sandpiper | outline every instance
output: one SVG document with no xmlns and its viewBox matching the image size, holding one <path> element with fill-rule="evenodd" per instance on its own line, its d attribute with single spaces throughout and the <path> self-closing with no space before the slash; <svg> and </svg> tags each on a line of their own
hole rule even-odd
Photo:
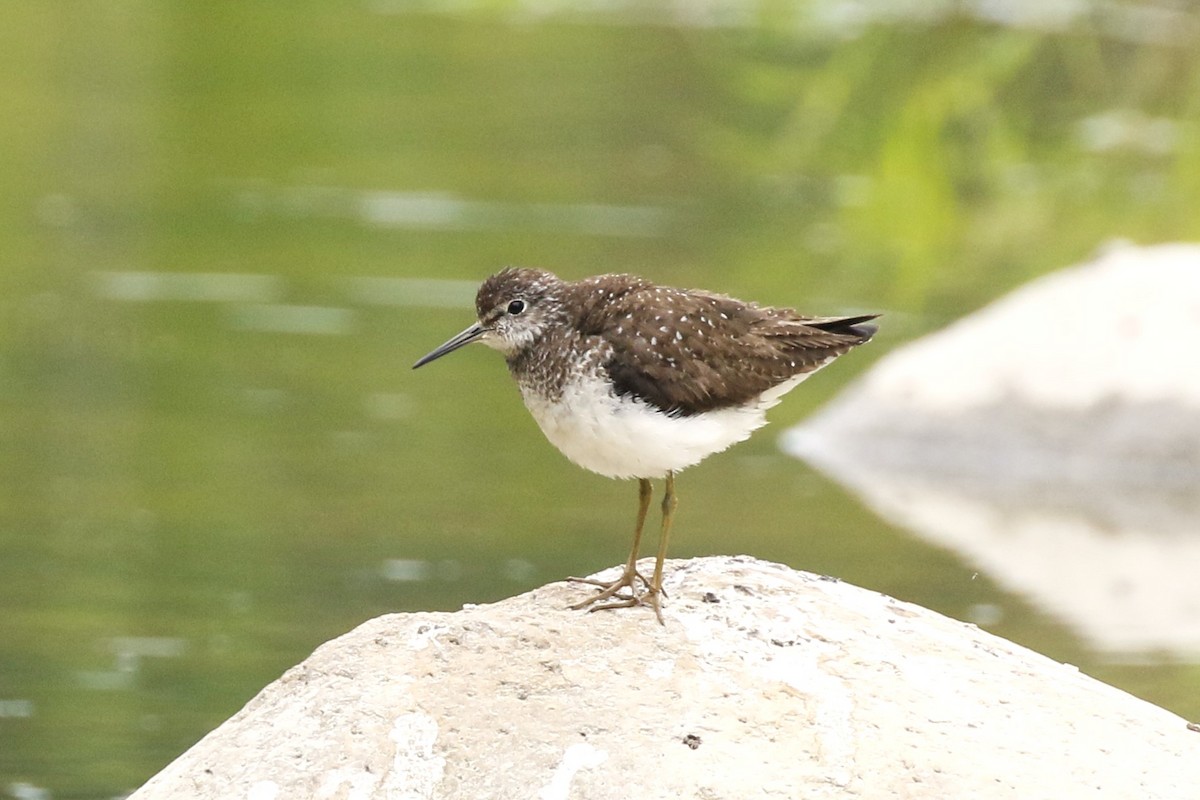
<svg viewBox="0 0 1200 800">
<path fill-rule="evenodd" d="M 808 318 L 786 308 L 765 307 L 714 293 L 661 286 L 631 274 L 607 274 L 569 282 L 541 269 L 508 268 L 486 279 L 476 296 L 477 322 L 418 360 L 415 369 L 476 340 L 503 353 L 525 404 L 550 442 L 576 464 L 607 477 L 639 479 L 639 507 L 631 552 L 620 577 L 611 582 L 572 578 L 601 588 L 571 608 L 595 610 L 650 605 L 661 624 L 662 571 L 675 507 L 674 474 L 744 439 L 766 422 L 765 412 L 806 377 L 875 334 L 874 315 Z M 665 478 L 661 530 L 653 576 L 646 580 L 636 566 L 654 478 Z"/>
</svg>

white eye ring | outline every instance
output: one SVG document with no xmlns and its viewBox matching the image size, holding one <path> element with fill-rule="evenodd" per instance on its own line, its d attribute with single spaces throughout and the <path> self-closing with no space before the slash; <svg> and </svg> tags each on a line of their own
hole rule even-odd
<svg viewBox="0 0 1200 800">
<path fill-rule="evenodd" d="M 506 312 L 510 315 L 518 315 L 522 313 L 526 310 L 527 306 L 526 302 L 521 299 L 513 299 L 507 306 Z"/>
</svg>

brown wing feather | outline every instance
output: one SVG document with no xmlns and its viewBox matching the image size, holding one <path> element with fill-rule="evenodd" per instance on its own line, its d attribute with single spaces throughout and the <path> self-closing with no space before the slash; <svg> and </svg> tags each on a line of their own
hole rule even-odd
<svg viewBox="0 0 1200 800">
<path fill-rule="evenodd" d="M 619 394 L 635 396 L 664 411 L 685 416 L 749 402 L 770 388 L 794 376 L 813 370 L 869 339 L 875 328 L 862 324 L 873 317 L 821 318 L 804 317 L 789 309 L 765 308 L 720 295 L 659 287 L 638 280 L 607 300 L 604 319 L 581 319 L 581 333 L 604 336 L 612 350 L 605 367 Z"/>
</svg>

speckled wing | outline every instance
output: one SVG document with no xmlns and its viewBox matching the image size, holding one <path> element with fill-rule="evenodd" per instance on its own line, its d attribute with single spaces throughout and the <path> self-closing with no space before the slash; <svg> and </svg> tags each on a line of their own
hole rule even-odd
<svg viewBox="0 0 1200 800">
<path fill-rule="evenodd" d="M 612 348 L 605 368 L 619 395 L 634 396 L 668 413 L 685 416 L 750 402 L 769 389 L 793 377 L 813 371 L 872 337 L 876 327 L 865 324 L 875 316 L 813 318 L 801 316 L 789 309 L 765 308 L 721 295 L 645 285 L 620 293 L 606 304 L 603 322 L 595 319 L 592 332 L 602 335 Z"/>
</svg>

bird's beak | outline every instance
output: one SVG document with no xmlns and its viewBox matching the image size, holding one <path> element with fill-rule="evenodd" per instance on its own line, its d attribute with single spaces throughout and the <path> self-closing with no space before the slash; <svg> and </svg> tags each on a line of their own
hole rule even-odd
<svg viewBox="0 0 1200 800">
<path fill-rule="evenodd" d="M 481 338 L 486 333 L 486 329 L 479 323 L 475 323 L 421 358 L 413 366 L 413 370 Z"/>
</svg>

